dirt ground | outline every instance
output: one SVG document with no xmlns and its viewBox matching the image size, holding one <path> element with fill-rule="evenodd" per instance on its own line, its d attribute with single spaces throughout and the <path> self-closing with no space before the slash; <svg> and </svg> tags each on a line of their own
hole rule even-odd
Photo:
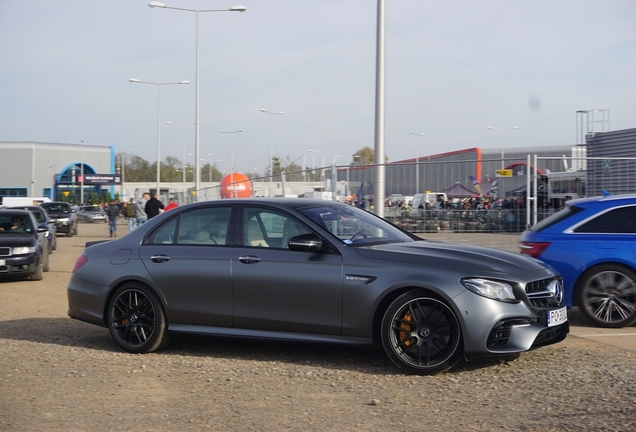
<svg viewBox="0 0 636 432">
<path fill-rule="evenodd" d="M 565 342 L 523 354 L 517 360 L 485 359 L 465 361 L 449 372 L 431 377 L 408 376 L 399 372 L 379 349 L 260 342 L 214 338 L 180 337 L 164 351 L 140 356 L 124 353 L 111 340 L 108 330 L 70 319 L 67 315 L 66 287 L 74 263 L 86 242 L 108 237 L 107 224 L 80 224 L 78 237 L 58 237 L 58 250 L 51 255 L 51 271 L 44 274 L 44 281 L 0 280 L 0 431 L 104 431 L 127 430 L 155 431 L 246 430 L 391 430 L 404 431 L 479 430 L 566 431 L 597 430 L 636 431 L 636 352 L 569 335 Z M 121 223 L 119 233 L 124 235 L 128 228 Z"/>
</svg>

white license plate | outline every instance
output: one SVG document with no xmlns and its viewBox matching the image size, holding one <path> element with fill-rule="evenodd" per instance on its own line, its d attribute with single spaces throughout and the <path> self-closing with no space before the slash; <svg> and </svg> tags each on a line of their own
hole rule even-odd
<svg viewBox="0 0 636 432">
<path fill-rule="evenodd" d="M 567 308 L 563 306 L 563 308 L 555 310 L 548 311 L 547 316 L 547 323 L 548 327 L 559 325 L 567 322 Z"/>
<path fill-rule="evenodd" d="M 6 263 L 4 259 L 0 259 L 0 266 L 4 266 Z"/>
</svg>

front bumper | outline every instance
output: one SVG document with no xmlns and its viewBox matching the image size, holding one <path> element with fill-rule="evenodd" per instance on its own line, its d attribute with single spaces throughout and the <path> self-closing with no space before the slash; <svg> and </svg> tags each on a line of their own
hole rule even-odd
<svg viewBox="0 0 636 432">
<path fill-rule="evenodd" d="M 542 319 L 543 312 L 532 311 L 523 302 L 515 303 L 507 303 L 489 299 L 468 291 L 457 296 L 454 300 L 461 314 L 463 324 L 465 353 L 469 355 L 514 354 L 562 341 L 570 331 L 568 322 L 556 326 L 548 327 Z"/>
<path fill-rule="evenodd" d="M 35 273 L 38 269 L 39 261 L 36 254 L 29 254 L 24 256 L 4 257 L 0 257 L 0 277 L 7 276 L 29 275 Z"/>
</svg>

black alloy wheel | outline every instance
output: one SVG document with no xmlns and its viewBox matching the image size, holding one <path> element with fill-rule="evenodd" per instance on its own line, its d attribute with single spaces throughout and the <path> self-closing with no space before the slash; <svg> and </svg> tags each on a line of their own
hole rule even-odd
<svg viewBox="0 0 636 432">
<path fill-rule="evenodd" d="M 425 291 L 411 291 L 400 296 L 390 305 L 384 315 L 381 330 L 382 344 L 389 358 L 399 367 L 409 373 L 423 375 L 430 375 L 442 372 L 449 369 L 456 364 L 462 355 L 461 330 L 459 322 L 451 308 L 442 301 L 432 298 Z"/>
<path fill-rule="evenodd" d="M 147 353 L 160 349 L 167 345 L 170 340 L 167 328 L 166 318 L 162 306 L 154 293 L 149 289 L 141 285 L 132 283 L 123 286 L 118 289 L 110 300 L 108 310 L 108 323 L 111 335 L 114 339 L 124 350 L 134 353 Z"/>
<path fill-rule="evenodd" d="M 578 301 L 582 314 L 592 324 L 599 327 L 612 328 L 621 328 L 636 323 L 636 273 L 624 267 L 616 265 L 602 265 L 591 269 L 582 276 L 577 289 Z"/>
</svg>

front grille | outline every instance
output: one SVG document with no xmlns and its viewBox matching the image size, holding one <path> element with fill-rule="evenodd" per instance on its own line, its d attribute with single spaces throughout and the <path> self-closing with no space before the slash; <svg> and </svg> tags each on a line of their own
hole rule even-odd
<svg viewBox="0 0 636 432">
<path fill-rule="evenodd" d="M 562 278 L 559 276 L 531 282 L 525 285 L 525 290 L 526 294 L 532 306 L 538 308 L 552 308 L 560 306 L 560 304 L 551 292 L 547 290 L 548 285 L 555 280 L 560 282 L 562 288 Z"/>
<path fill-rule="evenodd" d="M 11 254 L 11 248 L 5 247 L 0 247 L 0 256 L 10 256 Z"/>
</svg>

